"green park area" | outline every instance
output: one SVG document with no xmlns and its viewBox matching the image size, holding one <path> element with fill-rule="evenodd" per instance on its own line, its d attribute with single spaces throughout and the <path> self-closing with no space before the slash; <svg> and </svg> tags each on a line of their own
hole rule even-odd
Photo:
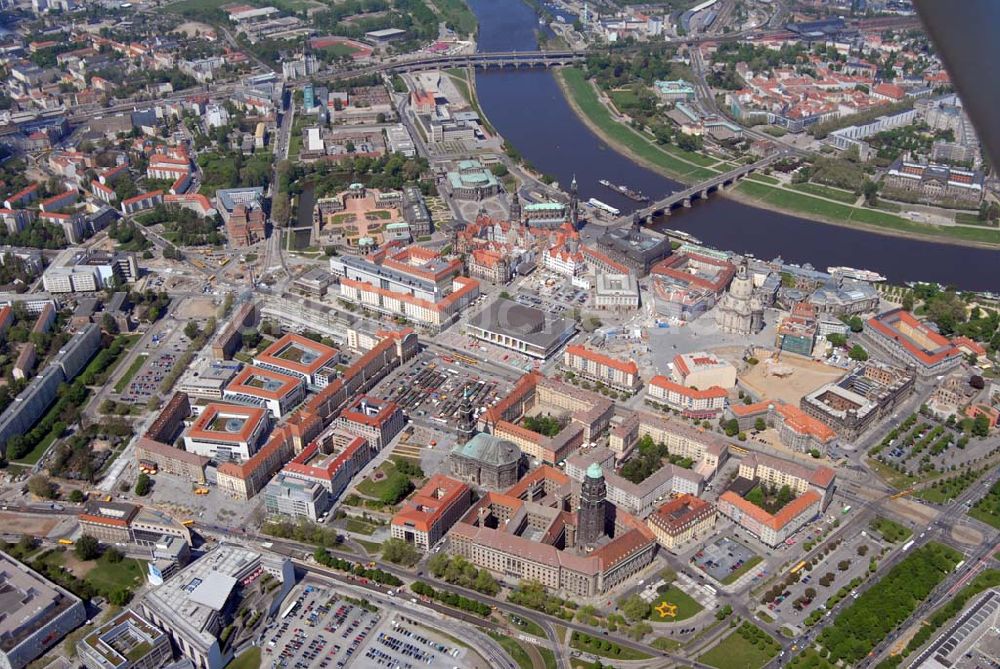
<svg viewBox="0 0 1000 669">
<path fill-rule="evenodd" d="M 258 647 L 251 647 L 242 653 L 228 664 L 226 669 L 259 669 L 261 662 L 261 649 Z"/>
<path fill-rule="evenodd" d="M 716 172 L 705 167 L 718 161 L 696 153 L 684 151 L 676 147 L 658 146 L 645 136 L 614 119 L 608 109 L 600 100 L 596 92 L 580 68 L 564 68 L 559 74 L 572 101 L 585 117 L 592 123 L 612 142 L 626 149 L 652 164 L 667 174 L 686 181 L 695 182 L 715 176 Z"/>
<path fill-rule="evenodd" d="M 797 184 L 791 184 L 789 187 L 795 190 L 825 198 L 835 200 L 847 204 L 854 204 L 857 200 L 859 196 L 849 191 L 845 190 L 813 183 L 799 183 Z"/>
<path fill-rule="evenodd" d="M 758 669 L 768 663 L 780 650 L 780 645 L 765 632 L 751 623 L 745 621 L 739 628 L 702 656 L 698 658 L 699 662 L 721 669 Z"/>
<path fill-rule="evenodd" d="M 878 515 L 870 524 L 870 528 L 879 534 L 888 542 L 895 543 L 907 540 L 912 535 L 912 531 L 908 528 L 893 520 Z"/>
<path fill-rule="evenodd" d="M 742 180 L 734 190 L 761 203 L 797 214 L 816 217 L 836 223 L 878 227 L 901 234 L 918 234 L 950 238 L 970 242 L 1000 244 L 1000 229 L 928 225 L 911 221 L 888 212 L 819 199 L 806 193 L 771 186 L 749 180 Z"/>
<path fill-rule="evenodd" d="M 578 631 L 573 631 L 570 640 L 570 647 L 579 650 L 598 656 L 617 659 L 623 661 L 649 659 L 649 654 L 623 647 L 609 639 L 594 636 Z"/>
<path fill-rule="evenodd" d="M 974 504 L 969 511 L 969 515 L 1000 530 L 1000 481 L 992 486 L 988 493 L 984 497 Z"/>
<path fill-rule="evenodd" d="M 653 602 L 649 616 L 649 620 L 656 622 L 677 622 L 689 619 L 701 611 L 703 607 L 694 599 L 675 585 L 670 584 L 663 592 L 659 593 Z"/>
</svg>

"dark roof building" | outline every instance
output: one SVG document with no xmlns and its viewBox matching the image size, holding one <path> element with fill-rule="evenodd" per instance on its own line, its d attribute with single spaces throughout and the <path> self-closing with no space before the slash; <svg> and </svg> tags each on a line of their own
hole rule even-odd
<svg viewBox="0 0 1000 669">
<path fill-rule="evenodd" d="M 547 359 L 557 351 L 575 332 L 574 322 L 534 308 L 523 306 L 513 301 L 500 298 L 492 303 L 468 322 L 467 329 L 471 335 L 483 340 L 524 354 L 537 359 Z"/>
</svg>

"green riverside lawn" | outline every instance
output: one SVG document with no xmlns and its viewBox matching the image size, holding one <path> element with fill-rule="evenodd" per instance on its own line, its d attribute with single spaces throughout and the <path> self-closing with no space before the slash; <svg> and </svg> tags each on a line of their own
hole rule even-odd
<svg viewBox="0 0 1000 669">
<path fill-rule="evenodd" d="M 600 101 L 595 91 L 579 68 L 565 68 L 559 73 L 575 103 L 586 117 L 612 140 L 671 175 L 687 181 L 694 182 L 714 176 L 717 172 L 704 168 L 719 161 L 696 153 L 686 152 L 676 147 L 661 147 L 652 143 L 649 139 L 632 129 L 615 120 L 608 109 Z"/>
<path fill-rule="evenodd" d="M 772 178 L 761 175 L 740 182 L 736 190 L 758 202 L 794 213 L 822 218 L 835 223 L 854 224 L 884 228 L 899 234 L 919 234 L 977 243 L 1000 244 L 1000 230 L 994 228 L 937 226 L 917 223 L 885 211 L 852 206 L 857 197 L 847 191 L 815 184 L 797 184 L 788 189 L 773 187 L 768 183 Z M 580 68 L 566 67 L 558 72 L 567 92 L 580 112 L 610 140 L 655 166 L 669 176 L 691 183 L 712 177 L 719 172 L 706 166 L 719 163 L 714 159 L 699 153 L 683 151 L 677 147 L 656 145 L 645 136 L 613 118 Z M 812 197 L 810 193 L 826 198 Z"/>
<path fill-rule="evenodd" d="M 964 241 L 996 244 L 1000 244 L 1000 230 L 994 229 L 941 226 L 935 226 L 916 223 L 888 212 L 852 206 L 820 199 L 806 194 L 750 181 L 742 180 L 735 190 L 765 204 L 771 204 L 778 208 L 801 214 L 821 216 L 834 222 L 842 222 L 846 224 L 856 223 L 885 228 L 903 234 L 919 234 L 951 238 Z"/>
</svg>

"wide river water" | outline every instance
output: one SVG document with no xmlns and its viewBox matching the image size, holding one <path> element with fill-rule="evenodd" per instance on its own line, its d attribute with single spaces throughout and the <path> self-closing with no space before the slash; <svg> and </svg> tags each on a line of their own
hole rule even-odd
<svg viewBox="0 0 1000 669">
<path fill-rule="evenodd" d="M 968 290 L 1000 291 L 1000 251 L 941 244 L 875 234 L 856 229 L 833 226 L 749 206 L 713 194 L 706 202 L 698 202 L 690 209 L 678 211 L 664 222 L 668 227 L 689 232 L 708 245 L 769 259 L 780 256 L 787 262 L 811 264 L 818 269 L 840 265 L 875 270 L 897 283 L 907 281 L 934 281 Z M 627 212 L 636 204 L 597 183 L 600 178 L 629 186 L 657 199 L 683 186 L 636 163 L 606 146 L 576 115 L 562 95 L 551 71 L 535 69 L 512 71 L 480 71 L 477 75 L 477 90 L 482 109 L 499 133 L 538 169 L 567 185 L 575 174 L 583 202 L 594 196 Z M 480 21 L 479 49 L 483 51 L 536 50 L 536 32 L 540 27 L 533 9 L 519 0 L 467 0 Z"/>
</svg>

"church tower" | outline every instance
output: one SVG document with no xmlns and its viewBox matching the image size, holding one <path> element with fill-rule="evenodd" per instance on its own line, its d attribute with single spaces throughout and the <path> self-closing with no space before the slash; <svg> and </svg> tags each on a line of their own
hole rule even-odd
<svg viewBox="0 0 1000 669">
<path fill-rule="evenodd" d="M 568 214 L 570 222 L 574 229 L 578 229 L 579 224 L 578 201 L 578 188 L 575 173 L 570 186 L 570 197 Z"/>
<path fill-rule="evenodd" d="M 469 442 L 476 433 L 476 422 L 474 409 L 468 388 L 466 388 L 459 408 L 459 418 L 457 430 L 458 442 L 461 446 Z"/>
<path fill-rule="evenodd" d="M 511 201 L 509 215 L 509 219 L 510 223 L 518 225 L 522 222 L 521 206 L 519 200 L 516 190 L 511 195 Z"/>
<path fill-rule="evenodd" d="M 577 519 L 576 544 L 581 545 L 594 544 L 604 533 L 606 513 L 605 504 L 607 490 L 601 466 L 593 462 L 588 468 L 582 484 Z"/>
</svg>

